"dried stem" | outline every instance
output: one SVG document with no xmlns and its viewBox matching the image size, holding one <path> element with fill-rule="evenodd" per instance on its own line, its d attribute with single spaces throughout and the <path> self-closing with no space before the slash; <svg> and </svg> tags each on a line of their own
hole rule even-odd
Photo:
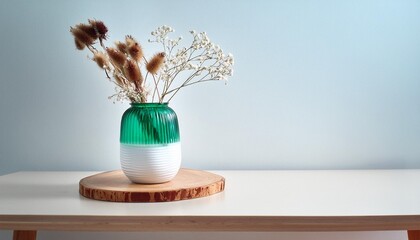
<svg viewBox="0 0 420 240">
<path fill-rule="evenodd" d="M 150 62 L 144 56 L 140 45 L 136 42 L 135 49 L 131 52 L 123 50 L 120 48 L 115 49 L 107 48 L 105 44 L 107 29 L 103 22 L 95 20 L 89 20 L 89 24 L 81 24 L 77 25 L 70 30 L 75 38 L 75 42 L 77 49 L 81 50 L 86 48 L 95 56 L 92 60 L 96 61 L 97 65 L 103 69 L 107 78 L 117 86 L 116 93 L 110 97 L 118 99 L 127 99 L 133 102 L 146 102 L 150 96 L 152 103 L 157 96 L 157 102 L 161 103 L 165 101 L 165 98 L 169 98 L 167 102 L 171 101 L 173 98 L 182 88 L 204 82 L 211 81 L 218 81 L 232 75 L 233 58 L 231 55 L 225 56 L 220 48 L 211 42 L 205 33 L 198 33 L 191 31 L 194 39 L 189 47 L 182 48 L 178 47 L 181 37 L 173 40 L 168 38 L 168 34 L 174 31 L 172 28 L 165 26 L 160 27 L 151 34 L 156 38 L 148 41 L 161 44 L 163 51 L 160 55 L 155 55 Z M 173 87 L 182 73 L 188 76 L 178 87 Z M 104 53 L 98 51 L 95 47 L 96 44 L 103 48 Z M 152 91 L 146 91 L 146 86 L 153 85 Z M 151 74 L 153 84 L 146 84 Z M 142 69 L 147 72 L 143 80 Z M 133 42 L 127 43 L 127 35 L 125 42 L 133 47 Z M 129 38 L 135 41 L 130 35 Z M 140 63 L 144 59 L 144 64 Z M 138 50 L 142 53 L 137 54 Z"/>
</svg>

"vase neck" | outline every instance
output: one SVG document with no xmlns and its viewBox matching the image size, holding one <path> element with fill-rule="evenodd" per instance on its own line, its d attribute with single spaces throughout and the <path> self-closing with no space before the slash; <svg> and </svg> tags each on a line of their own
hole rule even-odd
<svg viewBox="0 0 420 240">
<path fill-rule="evenodd" d="M 149 107 L 167 107 L 168 105 L 168 103 L 131 103 L 129 104 L 133 107 L 142 107 L 140 108 Z"/>
</svg>

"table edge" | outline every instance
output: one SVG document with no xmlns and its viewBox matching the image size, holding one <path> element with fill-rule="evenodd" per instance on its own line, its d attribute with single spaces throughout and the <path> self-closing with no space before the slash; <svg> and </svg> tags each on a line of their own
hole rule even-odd
<svg viewBox="0 0 420 240">
<path fill-rule="evenodd" d="M 76 231 L 135 231 L 139 232 L 162 231 L 190 231 L 194 232 L 205 231 L 230 231 L 234 232 L 255 231 L 273 232 L 290 231 L 359 231 L 392 230 L 420 230 L 420 215 L 370 216 L 86 216 L 76 215 L 72 216 L 66 215 L 0 215 L 0 229 L 9 230 L 53 230 Z"/>
</svg>

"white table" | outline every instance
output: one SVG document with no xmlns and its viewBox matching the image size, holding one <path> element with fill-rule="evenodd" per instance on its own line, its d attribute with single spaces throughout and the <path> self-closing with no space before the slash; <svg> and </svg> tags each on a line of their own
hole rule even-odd
<svg viewBox="0 0 420 240">
<path fill-rule="evenodd" d="M 84 198 L 78 194 L 78 182 L 82 178 L 96 172 L 21 172 L 0 176 L 0 229 L 14 230 L 14 239 L 35 239 L 37 230 L 120 231 L 339 231 L 408 230 L 409 240 L 420 240 L 420 170 L 319 170 L 317 171 L 212 171 L 226 177 L 226 188 L 224 192 L 209 197 L 183 201 L 163 203 L 124 203 L 102 202 Z"/>
</svg>

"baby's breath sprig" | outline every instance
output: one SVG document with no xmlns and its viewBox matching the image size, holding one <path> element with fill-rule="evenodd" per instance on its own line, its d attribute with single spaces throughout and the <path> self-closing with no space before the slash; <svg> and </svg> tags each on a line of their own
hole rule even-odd
<svg viewBox="0 0 420 240">
<path fill-rule="evenodd" d="M 108 30 L 103 21 L 89 20 L 87 24 L 79 24 L 69 29 L 75 39 L 75 45 L 78 50 L 88 49 L 93 55 L 92 59 L 105 73 L 108 79 L 116 85 L 116 93 L 110 97 L 118 101 L 128 100 L 132 102 L 154 102 L 156 95 L 159 103 L 170 101 L 182 88 L 202 82 L 225 80 L 232 75 L 234 60 L 232 54 L 225 55 L 222 49 L 210 41 L 205 32 L 198 33 L 191 31 L 193 41 L 189 47 L 179 47 L 182 37 L 174 39 L 169 39 L 168 35 L 174 31 L 171 27 L 161 26 L 151 33 L 154 39 L 148 39 L 152 43 L 158 43 L 162 45 L 163 51 L 156 54 L 148 60 L 144 55 L 142 46 L 131 36 L 127 35 L 124 42 L 116 42 L 114 47 L 106 47 L 104 43 L 107 37 Z M 148 91 L 147 77 L 152 78 L 154 89 Z M 98 42 L 103 51 L 99 51 L 96 46 Z M 143 78 L 142 68 L 147 72 Z M 183 80 L 177 80 L 182 76 Z"/>
<path fill-rule="evenodd" d="M 151 33 L 154 39 L 149 39 L 149 42 L 156 43 L 160 43 L 165 50 L 166 56 L 165 61 L 158 79 L 159 84 L 163 80 L 162 94 L 158 102 L 163 102 L 167 97 L 169 102 L 180 89 L 195 84 L 210 81 L 227 80 L 227 78 L 233 74 L 233 69 L 234 59 L 232 54 L 225 54 L 219 46 L 211 42 L 209 38 L 205 32 L 198 33 L 190 30 L 193 40 L 189 47 L 178 47 L 182 37 L 174 39 L 169 39 L 168 35 L 174 31 L 171 27 L 165 26 L 161 26 Z M 172 85 L 182 73 L 184 80 L 177 86 Z"/>
</svg>

